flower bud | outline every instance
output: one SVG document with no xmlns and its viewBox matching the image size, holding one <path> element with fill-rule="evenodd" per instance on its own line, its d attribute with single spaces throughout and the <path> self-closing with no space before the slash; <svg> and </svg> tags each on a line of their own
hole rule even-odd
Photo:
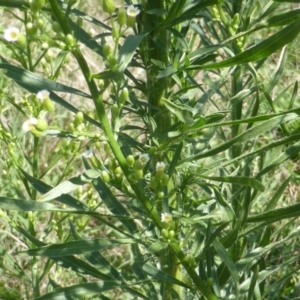
<svg viewBox="0 0 300 300">
<path fill-rule="evenodd" d="M 48 128 L 48 124 L 45 120 L 41 119 L 38 119 L 36 124 L 35 127 L 36 129 L 40 131 L 44 131 Z"/>
<path fill-rule="evenodd" d="M 144 169 L 140 169 L 138 170 L 134 170 L 134 176 L 136 180 L 138 180 L 142 179 L 144 175 L 143 170 Z"/>
<path fill-rule="evenodd" d="M 164 192 L 161 191 L 157 193 L 157 198 L 159 199 L 163 199 L 165 195 Z"/>
<path fill-rule="evenodd" d="M 114 171 L 114 173 L 117 177 L 117 175 L 121 175 L 122 173 L 122 169 L 120 167 L 116 167 Z"/>
<path fill-rule="evenodd" d="M 238 28 L 240 17 L 238 13 L 236 13 L 233 18 L 232 21 L 231 25 L 234 31 L 236 31 Z"/>
<path fill-rule="evenodd" d="M 44 27 L 44 23 L 45 24 L 43 19 L 39 18 L 37 20 L 37 26 L 40 30 L 41 29 Z"/>
<path fill-rule="evenodd" d="M 167 239 L 169 238 L 169 231 L 166 229 L 162 229 L 161 232 L 162 236 Z"/>
<path fill-rule="evenodd" d="M 108 58 L 111 54 L 112 53 L 111 48 L 108 44 L 104 44 L 103 47 L 103 52 L 106 58 Z"/>
<path fill-rule="evenodd" d="M 54 110 L 54 104 L 51 100 L 51 99 L 48 98 L 43 101 L 43 106 L 44 110 L 50 112 Z"/>
<path fill-rule="evenodd" d="M 132 5 L 131 5 L 129 6 L 128 7 L 126 12 L 127 16 L 127 21 L 126 23 L 128 27 L 134 27 L 135 25 L 136 20 L 136 16 L 140 13 L 140 10 L 136 7 Z"/>
<path fill-rule="evenodd" d="M 120 8 L 118 12 L 117 18 L 117 22 L 120 26 L 121 27 L 126 24 L 126 12 L 124 8 Z"/>
<path fill-rule="evenodd" d="M 110 181 L 110 176 L 108 172 L 104 171 L 102 171 L 101 174 L 101 176 L 104 182 L 109 183 Z"/>
<path fill-rule="evenodd" d="M 65 41 L 68 48 L 72 48 L 75 44 L 76 43 L 74 38 L 73 35 L 69 34 L 67 34 L 65 38 Z"/>
<path fill-rule="evenodd" d="M 127 165 L 130 167 L 132 167 L 134 165 L 135 161 L 134 156 L 132 155 L 128 155 L 126 158 Z"/>
<path fill-rule="evenodd" d="M 170 239 L 173 239 L 175 235 L 175 231 L 173 230 L 169 230 L 168 234 Z"/>
<path fill-rule="evenodd" d="M 111 111 L 112 117 L 114 120 L 119 118 L 119 109 L 117 105 L 115 104 L 111 107 Z"/>
<path fill-rule="evenodd" d="M 122 89 L 119 100 L 122 105 L 125 103 L 128 98 L 129 94 L 128 87 L 127 89 L 126 87 Z"/>
<path fill-rule="evenodd" d="M 108 59 L 109 66 L 112 71 L 116 70 L 118 65 L 118 62 L 116 58 L 112 56 L 111 55 Z"/>
<path fill-rule="evenodd" d="M 35 14 L 39 12 L 45 4 L 45 0 L 32 0 L 30 4 L 31 11 Z"/>
<path fill-rule="evenodd" d="M 26 31 L 28 35 L 32 35 L 36 34 L 37 30 L 37 28 L 32 24 L 34 23 L 28 22 L 26 25 Z"/>
<path fill-rule="evenodd" d="M 76 127 L 81 124 L 82 124 L 84 120 L 84 116 L 82 112 L 80 111 L 78 111 L 75 116 L 74 119 L 74 123 L 75 127 Z"/>
<path fill-rule="evenodd" d="M 115 5 L 113 0 L 103 0 L 103 11 L 111 15 L 115 10 Z"/>
<path fill-rule="evenodd" d="M 113 28 L 112 31 L 112 36 L 115 40 L 119 38 L 120 36 L 120 32 L 118 28 Z"/>
</svg>

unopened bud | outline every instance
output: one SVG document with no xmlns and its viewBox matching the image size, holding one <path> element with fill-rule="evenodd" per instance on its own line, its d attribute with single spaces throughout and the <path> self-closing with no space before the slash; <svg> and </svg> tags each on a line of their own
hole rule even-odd
<svg viewBox="0 0 300 300">
<path fill-rule="evenodd" d="M 129 93 L 128 89 L 126 87 L 124 88 L 123 88 L 121 92 L 120 96 L 119 100 L 120 98 L 120 104 L 121 104 L 123 105 L 126 101 L 128 99 Z"/>
<path fill-rule="evenodd" d="M 48 98 L 43 101 L 43 106 L 44 110 L 48 111 L 49 112 L 53 111 L 54 109 L 54 104 L 51 100 L 51 99 Z"/>
<path fill-rule="evenodd" d="M 109 183 L 110 181 L 110 176 L 108 172 L 104 171 L 102 171 L 101 174 L 101 176 L 104 182 Z"/>
<path fill-rule="evenodd" d="M 66 46 L 67 44 L 68 48 L 72 48 L 75 44 L 75 40 L 73 36 L 74 35 L 68 34 L 67 34 L 65 38 Z"/>
<path fill-rule="evenodd" d="M 81 124 L 82 124 L 84 120 L 84 116 L 82 112 L 80 111 L 78 111 L 75 116 L 74 119 L 74 124 L 76 127 Z"/>
<path fill-rule="evenodd" d="M 120 26 L 121 27 L 126 24 L 126 12 L 124 8 L 120 8 L 118 12 L 117 19 L 117 21 Z"/>
<path fill-rule="evenodd" d="M 113 0 L 103 0 L 103 11 L 111 15 L 115 10 L 115 5 Z"/>
<path fill-rule="evenodd" d="M 47 129 L 48 128 L 48 124 L 45 120 L 41 119 L 38 119 L 37 124 L 36 122 L 35 128 L 40 131 L 43 131 Z"/>
<path fill-rule="evenodd" d="M 135 161 L 134 156 L 132 155 L 128 155 L 126 158 L 127 165 L 130 167 L 132 167 L 134 165 Z"/>
<path fill-rule="evenodd" d="M 108 58 L 111 54 L 111 48 L 108 44 L 104 44 L 103 47 L 103 52 L 106 58 Z"/>
</svg>

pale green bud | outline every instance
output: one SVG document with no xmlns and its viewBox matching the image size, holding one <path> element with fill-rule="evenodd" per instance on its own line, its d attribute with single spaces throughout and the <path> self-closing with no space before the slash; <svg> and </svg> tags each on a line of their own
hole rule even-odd
<svg viewBox="0 0 300 300">
<path fill-rule="evenodd" d="M 115 5 L 113 0 L 103 0 L 103 11 L 111 15 L 115 10 Z"/>
<path fill-rule="evenodd" d="M 140 170 L 134 170 L 134 176 L 136 180 L 139 180 L 143 178 L 144 174 L 142 169 L 138 169 Z"/>
<path fill-rule="evenodd" d="M 75 116 L 74 119 L 74 124 L 76 127 L 81 124 L 82 124 L 84 120 L 84 116 L 82 112 L 80 111 L 78 111 Z"/>
<path fill-rule="evenodd" d="M 120 8 L 118 12 L 117 19 L 117 21 L 120 26 L 121 27 L 126 24 L 126 10 L 124 8 Z"/>
<path fill-rule="evenodd" d="M 134 165 L 135 161 L 134 156 L 132 155 L 128 155 L 126 158 L 127 165 L 130 167 L 132 167 Z"/>
<path fill-rule="evenodd" d="M 112 53 L 111 48 L 108 44 L 104 44 L 103 47 L 103 52 L 106 58 L 108 58 L 111 54 Z"/>
<path fill-rule="evenodd" d="M 33 23 L 29 22 L 26 24 L 26 30 L 27 34 L 32 35 L 36 34 L 37 30 L 37 27 L 34 26 Z"/>
<path fill-rule="evenodd" d="M 123 104 L 125 103 L 128 98 L 129 94 L 129 92 L 127 88 L 126 87 L 122 89 L 120 96 L 120 103 Z"/>
<path fill-rule="evenodd" d="M 67 44 L 68 48 L 72 48 L 75 44 L 76 43 L 74 38 L 73 35 L 69 34 L 67 34 L 65 38 L 66 46 Z"/>
<path fill-rule="evenodd" d="M 54 104 L 51 100 L 51 99 L 48 98 L 43 101 L 43 106 L 44 110 L 48 111 L 49 112 L 53 111 L 54 109 Z"/>
<path fill-rule="evenodd" d="M 108 59 L 109 66 L 111 70 L 116 70 L 118 65 L 118 62 L 116 58 L 112 56 L 111 55 Z"/>
<path fill-rule="evenodd" d="M 101 174 L 101 176 L 104 182 L 109 183 L 110 181 L 110 176 L 108 172 L 104 171 L 102 171 Z"/>
<path fill-rule="evenodd" d="M 44 131 L 48 128 L 48 124 L 45 120 L 41 119 L 38 119 L 37 124 L 36 122 L 35 128 L 40 131 Z"/>
<path fill-rule="evenodd" d="M 111 108 L 112 118 L 115 119 L 119 118 L 119 109 L 117 105 L 115 103 Z"/>
</svg>

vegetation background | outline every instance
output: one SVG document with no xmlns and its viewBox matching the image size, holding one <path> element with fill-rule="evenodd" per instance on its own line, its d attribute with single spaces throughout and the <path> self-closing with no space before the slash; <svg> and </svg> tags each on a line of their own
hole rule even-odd
<svg viewBox="0 0 300 300">
<path fill-rule="evenodd" d="M 300 1 L 239 0 L 235 1 L 202 0 L 138 0 L 134 1 L 92 0 L 34 0 L 30 1 L 0 0 L 2 37 L 1 41 L 0 150 L 1 189 L 0 200 L 0 300 L 34 299 L 250 299 L 300 299 L 299 260 L 299 125 L 298 58 L 300 22 Z"/>
</svg>

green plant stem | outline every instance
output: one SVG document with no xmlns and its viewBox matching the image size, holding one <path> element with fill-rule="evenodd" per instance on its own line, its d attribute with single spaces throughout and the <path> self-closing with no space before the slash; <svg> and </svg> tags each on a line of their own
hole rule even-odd
<svg viewBox="0 0 300 300">
<path fill-rule="evenodd" d="M 34 136 L 34 143 L 33 156 L 32 171 L 33 177 L 38 178 L 38 171 L 39 155 L 38 150 L 39 138 Z M 32 191 L 32 200 L 36 200 L 37 190 L 33 188 Z"/>
<path fill-rule="evenodd" d="M 169 56 L 168 55 L 169 50 L 168 43 L 168 32 L 165 27 L 160 28 L 159 24 L 163 22 L 164 18 L 163 16 L 143 13 L 142 19 L 143 25 L 142 31 L 148 31 L 150 32 L 145 39 L 142 46 L 146 50 L 146 54 L 144 61 L 147 73 L 147 92 L 148 102 L 151 106 L 149 112 L 151 117 L 155 119 L 157 127 L 157 134 L 159 135 L 167 131 L 171 124 L 171 116 L 169 111 L 165 109 L 163 102 L 163 97 L 164 99 L 168 88 L 168 77 L 158 78 L 156 77 L 162 70 L 154 64 L 153 61 L 157 61 L 161 63 L 167 68 Z M 144 10 L 165 10 L 166 6 L 165 1 L 161 0 L 149 0 L 144 6 Z"/>
<path fill-rule="evenodd" d="M 78 47 L 73 47 L 72 52 L 76 59 L 81 69 L 93 99 L 97 114 L 102 126 L 103 131 L 112 150 L 124 174 L 131 184 L 133 190 L 150 217 L 151 217 L 156 226 L 161 227 L 159 214 L 145 195 L 143 191 L 138 184 L 131 182 L 129 178 L 129 171 L 128 166 L 119 145 L 115 139 L 114 135 L 108 120 L 103 102 L 102 96 L 99 92 L 96 84 L 93 79 L 92 74 L 90 71 L 85 59 Z M 57 1 L 53 0 L 49 0 L 53 13 L 60 25 L 66 35 L 71 33 L 71 29 L 69 25 L 68 20 L 65 15 L 62 11 Z"/>
</svg>

